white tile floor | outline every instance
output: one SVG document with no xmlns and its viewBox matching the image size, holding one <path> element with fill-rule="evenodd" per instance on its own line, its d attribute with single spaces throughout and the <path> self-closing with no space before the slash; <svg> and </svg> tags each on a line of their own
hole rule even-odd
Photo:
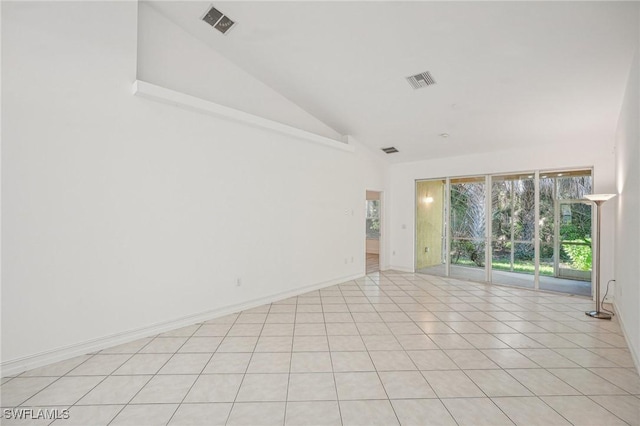
<svg viewBox="0 0 640 426">
<path fill-rule="evenodd" d="M 274 303 L 54 364 L 2 379 L 2 408 L 69 409 L 70 419 L 25 421 L 3 418 L 2 425 L 236 425 L 449 425 L 595 425 L 640 424 L 640 381 L 617 321 L 594 320 L 583 314 L 594 306 L 588 299 L 404 273 L 385 272 Z"/>
</svg>

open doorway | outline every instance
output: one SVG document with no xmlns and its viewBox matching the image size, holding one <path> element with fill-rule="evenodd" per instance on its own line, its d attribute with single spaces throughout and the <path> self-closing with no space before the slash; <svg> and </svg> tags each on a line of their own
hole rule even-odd
<svg viewBox="0 0 640 426">
<path fill-rule="evenodd" d="M 366 240 L 365 244 L 366 268 L 366 273 L 368 274 L 380 271 L 380 252 L 381 218 L 381 199 L 380 192 L 374 191 L 366 191 Z"/>
</svg>

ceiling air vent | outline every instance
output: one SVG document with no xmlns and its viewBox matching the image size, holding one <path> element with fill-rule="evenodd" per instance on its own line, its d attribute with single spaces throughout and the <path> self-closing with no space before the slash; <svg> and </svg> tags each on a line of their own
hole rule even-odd
<svg viewBox="0 0 640 426">
<path fill-rule="evenodd" d="M 382 152 L 383 150 L 386 154 L 390 154 L 400 152 L 394 147 L 389 147 L 385 148 L 382 148 Z"/>
<path fill-rule="evenodd" d="M 204 21 L 219 31 L 224 34 L 236 23 L 226 16 L 221 12 L 214 7 L 211 7 L 207 12 L 202 19 Z"/>
<path fill-rule="evenodd" d="M 412 76 L 406 77 L 406 79 L 412 87 L 413 89 L 417 89 L 428 86 L 436 84 L 436 82 L 428 71 Z"/>
</svg>

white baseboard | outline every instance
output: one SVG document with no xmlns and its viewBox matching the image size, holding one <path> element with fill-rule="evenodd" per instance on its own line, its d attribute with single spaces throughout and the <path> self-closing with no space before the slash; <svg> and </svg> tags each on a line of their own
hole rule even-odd
<svg viewBox="0 0 640 426">
<path fill-rule="evenodd" d="M 408 268 L 400 266 L 389 265 L 387 269 L 390 270 L 401 271 L 399 272 L 413 273 L 415 272 L 413 268 Z"/>
<path fill-rule="evenodd" d="M 263 297 L 238 304 L 194 314 L 107 336 L 102 337 L 20 358 L 7 361 L 0 362 L 0 376 L 3 377 L 16 375 L 25 371 L 78 356 L 126 343 L 142 338 L 153 336 L 182 327 L 224 316 L 229 314 L 285 299 L 305 293 L 363 277 L 364 273 L 355 275 L 347 276 L 286 291 Z"/>
<path fill-rule="evenodd" d="M 623 316 L 620 315 L 620 312 L 614 302 L 613 305 L 613 309 L 618 318 L 622 332 L 630 352 L 637 372 L 640 374 L 640 353 L 637 352 L 635 347 L 631 343 L 624 321 Z"/>
</svg>

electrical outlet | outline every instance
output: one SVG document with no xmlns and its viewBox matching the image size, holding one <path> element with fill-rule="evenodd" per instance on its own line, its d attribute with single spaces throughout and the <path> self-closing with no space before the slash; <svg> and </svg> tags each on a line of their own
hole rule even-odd
<svg viewBox="0 0 640 426">
<path fill-rule="evenodd" d="M 243 284 L 242 283 L 241 278 L 237 278 L 236 281 L 236 286 L 239 287 Z"/>
<path fill-rule="evenodd" d="M 425 253 L 429 253 L 429 247 L 425 247 Z"/>
<path fill-rule="evenodd" d="M 395 249 L 392 253 L 392 255 L 396 256 L 394 255 L 396 255 Z"/>
</svg>

